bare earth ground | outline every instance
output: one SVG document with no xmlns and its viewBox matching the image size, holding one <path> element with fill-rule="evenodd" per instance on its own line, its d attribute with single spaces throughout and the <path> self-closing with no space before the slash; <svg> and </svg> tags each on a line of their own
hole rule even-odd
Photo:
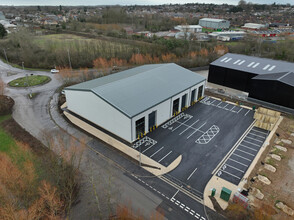
<svg viewBox="0 0 294 220">
<path fill-rule="evenodd" d="M 291 208 L 294 209 L 294 143 L 294 136 L 289 135 L 294 132 L 294 120 L 285 117 L 278 129 L 276 133 L 280 134 L 279 139 L 285 138 L 292 140 L 292 145 L 283 144 L 283 147 L 287 147 L 287 152 L 279 151 L 275 152 L 280 155 L 282 159 L 279 161 L 272 159 L 270 160 L 270 164 L 276 167 L 277 171 L 274 173 L 265 169 L 262 164 L 262 162 L 266 162 L 266 157 L 269 152 L 273 150 L 274 142 L 278 140 L 278 136 L 273 136 L 268 147 L 260 158 L 258 165 L 254 169 L 248 178 L 248 182 L 244 187 L 250 188 L 254 187 L 260 190 L 264 195 L 263 201 L 255 198 L 252 204 L 253 206 L 260 207 L 266 212 L 271 214 L 273 219 L 281 220 L 290 219 L 294 219 L 294 216 L 290 217 L 282 211 L 275 207 L 275 205 L 279 200 Z M 266 176 L 272 183 L 270 185 L 266 185 L 256 179 L 253 183 L 249 180 L 258 174 Z"/>
</svg>

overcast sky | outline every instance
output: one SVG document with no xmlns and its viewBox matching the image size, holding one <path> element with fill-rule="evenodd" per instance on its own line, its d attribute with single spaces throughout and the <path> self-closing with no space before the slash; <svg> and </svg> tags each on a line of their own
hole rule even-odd
<svg viewBox="0 0 294 220">
<path fill-rule="evenodd" d="M 0 5 L 107 5 L 113 5 L 117 4 L 122 5 L 133 5 L 135 4 L 140 5 L 171 4 L 169 3 L 174 4 L 178 3 L 182 4 L 187 3 L 211 3 L 220 4 L 224 3 L 231 4 L 238 4 L 239 0 L 183 0 L 45 0 L 47 1 L 41 0 L 0 0 Z M 278 4 L 282 4 L 289 3 L 293 4 L 293 0 L 250 0 L 251 2 L 261 4 L 271 4 L 275 2 Z"/>
</svg>

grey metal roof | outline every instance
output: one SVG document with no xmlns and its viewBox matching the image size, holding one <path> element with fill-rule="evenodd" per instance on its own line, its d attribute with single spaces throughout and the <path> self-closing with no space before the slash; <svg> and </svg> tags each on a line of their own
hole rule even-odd
<svg viewBox="0 0 294 220">
<path fill-rule="evenodd" d="M 281 73 L 267 74 L 259 75 L 253 78 L 255 80 L 270 80 L 279 81 L 286 84 L 294 87 L 294 72 L 285 72 Z"/>
<path fill-rule="evenodd" d="M 221 19 L 209 18 L 203 18 L 199 20 L 204 21 L 216 22 L 218 22 L 227 21 L 225 19 Z"/>
<path fill-rule="evenodd" d="M 252 79 L 259 80 L 273 80 L 282 82 L 291 86 L 294 86 L 294 72 L 293 74 L 294 67 L 294 63 L 282 61 L 256 57 L 229 53 L 226 54 L 210 64 L 213 65 L 242 71 L 252 73 L 258 75 Z"/>
<path fill-rule="evenodd" d="M 145 65 L 93 80 L 65 88 L 65 90 L 82 90 L 91 91 L 126 115 L 131 118 L 181 92 L 205 80 L 206 79 L 202 76 L 177 65 L 172 63 L 168 64 L 155 64 Z"/>
<path fill-rule="evenodd" d="M 269 59 L 265 58 L 261 58 L 252 56 L 241 55 L 237 54 L 228 53 L 211 63 L 211 65 L 213 65 L 242 71 L 257 74 L 255 75 L 268 74 L 286 72 L 293 71 L 294 69 L 294 63 Z"/>
</svg>

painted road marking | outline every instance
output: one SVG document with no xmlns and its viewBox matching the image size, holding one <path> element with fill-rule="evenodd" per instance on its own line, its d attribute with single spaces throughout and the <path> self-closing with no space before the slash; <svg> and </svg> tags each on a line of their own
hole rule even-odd
<svg viewBox="0 0 294 220">
<path fill-rule="evenodd" d="M 241 152 L 245 153 L 254 157 L 255 157 L 255 155 L 247 152 L 239 149 L 237 147 L 236 151 L 237 150 Z"/>
<path fill-rule="evenodd" d="M 241 112 L 243 109 L 244 108 L 240 108 L 240 109 L 237 113 L 238 115 L 240 111 Z"/>
<path fill-rule="evenodd" d="M 183 131 L 178 135 L 180 135 L 186 131 L 190 128 L 194 128 L 192 126 L 198 122 L 199 120 L 199 119 L 193 123 L 189 126 Z"/>
<path fill-rule="evenodd" d="M 251 130 L 257 132 L 264 134 L 265 135 L 267 135 L 267 133 L 253 129 Z"/>
<path fill-rule="evenodd" d="M 155 192 L 159 193 L 161 195 L 171 202 L 176 204 L 176 205 L 181 207 L 183 210 L 185 206 L 185 211 L 193 216 L 194 216 L 194 213 L 195 215 L 195 217 L 199 218 L 201 216 L 197 213 L 195 214 L 195 211 L 189 207 L 174 198 L 177 194 L 179 191 L 179 190 L 175 193 L 173 197 L 170 199 L 162 193 L 154 188 L 150 185 L 148 186 L 152 188 L 153 188 Z M 148 184 L 133 174 L 130 175 L 134 177 L 137 179 L 142 182 L 146 185 L 148 185 Z M 206 218 L 202 217 L 200 218 L 206 220 L 204 219 Z"/>
<path fill-rule="evenodd" d="M 192 173 L 191 173 L 187 179 L 188 181 L 190 179 L 193 174 L 197 171 L 197 168 L 195 168 Z"/>
<path fill-rule="evenodd" d="M 234 107 L 230 110 L 228 111 L 232 111 L 236 106 L 232 106 Z"/>
<path fill-rule="evenodd" d="M 180 122 L 176 122 L 191 129 L 197 130 L 202 133 L 206 133 L 202 131 L 190 126 Z"/>
<path fill-rule="evenodd" d="M 258 147 L 262 146 L 261 145 L 255 144 L 251 142 L 244 140 L 243 141 L 252 145 L 254 145 Z"/>
<path fill-rule="evenodd" d="M 161 147 L 161 148 L 151 155 L 150 158 L 151 158 L 165 147 Z"/>
<path fill-rule="evenodd" d="M 172 199 L 174 199 L 174 198 L 177 194 L 179 192 L 179 188 L 176 193 L 172 196 Z"/>
<path fill-rule="evenodd" d="M 245 138 L 248 138 L 253 140 L 256 141 L 263 143 L 265 141 L 257 140 L 257 139 L 246 136 Z"/>
<path fill-rule="evenodd" d="M 223 103 L 222 101 L 215 107 L 219 107 L 219 105 Z"/>
<path fill-rule="evenodd" d="M 213 105 L 211 104 L 213 103 L 217 100 L 213 100 L 213 101 L 209 103 L 209 105 Z"/>
<path fill-rule="evenodd" d="M 175 122 L 180 123 L 180 125 L 171 131 L 173 132 L 184 124 L 191 119 L 192 119 L 193 116 L 189 118 L 185 121 L 182 123 L 177 121 Z"/>
<path fill-rule="evenodd" d="M 250 160 L 247 158 L 241 156 L 235 153 L 232 154 L 235 155 L 246 160 L 251 162 L 253 160 Z"/>
<path fill-rule="evenodd" d="M 244 116 L 246 116 L 250 111 L 249 109 Z"/>
<path fill-rule="evenodd" d="M 224 170 L 221 170 L 221 172 L 224 172 L 236 178 L 240 179 L 241 178 L 237 176 L 228 172 Z"/>
<path fill-rule="evenodd" d="M 223 109 L 225 109 L 227 105 L 228 107 L 229 103 L 226 103 L 228 104 L 224 106 Z"/>
<path fill-rule="evenodd" d="M 257 152 L 258 150 L 251 148 L 242 144 L 241 144 L 238 146 L 244 147 Z"/>
<path fill-rule="evenodd" d="M 235 167 L 228 164 L 225 164 L 225 165 L 230 167 L 243 173 L 245 172 Z"/>
<path fill-rule="evenodd" d="M 170 154 L 173 152 L 171 150 L 170 152 L 160 159 L 158 162 L 160 162 L 164 159 Z"/>
<path fill-rule="evenodd" d="M 251 129 L 250 133 L 247 134 L 250 135 L 248 134 L 253 135 L 261 138 L 266 139 L 266 136 L 261 136 L 251 132 L 252 131 Z"/>
<path fill-rule="evenodd" d="M 206 123 L 206 122 L 203 124 L 198 128 L 194 130 L 195 131 L 191 133 L 193 134 L 190 134 L 187 138 L 187 139 L 191 137 L 195 132 L 200 131 L 201 132 L 199 129 L 203 127 Z M 204 133 L 204 132 L 203 131 L 203 133 Z"/>
<path fill-rule="evenodd" d="M 152 145 L 143 151 L 141 152 L 143 153 L 150 149 L 151 147 L 156 146 L 154 145 L 156 144 Z"/>
<path fill-rule="evenodd" d="M 229 160 L 234 161 L 236 163 L 238 163 L 246 167 L 248 167 L 248 165 L 242 163 L 233 159 L 229 158 Z"/>
</svg>

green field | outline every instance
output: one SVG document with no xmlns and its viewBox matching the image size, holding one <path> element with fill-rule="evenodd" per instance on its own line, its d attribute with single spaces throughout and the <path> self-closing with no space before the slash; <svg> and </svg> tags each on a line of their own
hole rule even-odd
<svg viewBox="0 0 294 220">
<path fill-rule="evenodd" d="M 12 137 L 9 135 L 0 127 L 0 152 L 4 152 L 7 153 L 12 149 L 10 148 L 15 147 L 15 143 Z M 8 115 L 4 115 L 6 116 L 0 116 L 0 123 L 1 123 L 6 120 L 10 118 L 12 116 Z"/>
<path fill-rule="evenodd" d="M 134 46 L 127 44 L 121 43 L 108 40 L 92 39 L 74 35 L 68 34 L 54 34 L 50 35 L 39 36 L 34 38 L 34 42 L 40 47 L 45 50 L 51 53 L 63 53 L 69 50 L 71 54 L 74 53 L 78 53 L 84 51 L 86 52 L 85 56 L 103 54 L 108 57 L 112 57 L 116 55 L 116 53 L 127 52 L 132 50 Z"/>
<path fill-rule="evenodd" d="M 47 83 L 51 81 L 51 78 L 47 76 L 39 75 L 32 75 L 34 76 L 23 77 L 16 79 L 8 83 L 10 85 L 8 86 L 17 87 L 26 87 L 31 86 L 42 85 Z"/>
</svg>

